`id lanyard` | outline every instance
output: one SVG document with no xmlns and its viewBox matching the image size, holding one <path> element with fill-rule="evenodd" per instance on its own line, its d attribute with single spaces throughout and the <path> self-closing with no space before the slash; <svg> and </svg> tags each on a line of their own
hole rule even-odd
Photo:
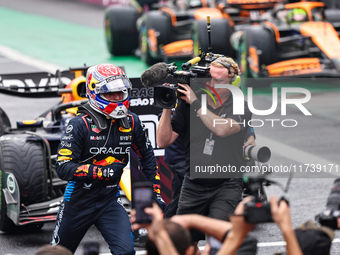
<svg viewBox="0 0 340 255">
<path fill-rule="evenodd" d="M 213 132 L 210 132 L 210 136 L 205 141 L 203 152 L 203 154 L 211 156 L 213 151 L 215 141 L 211 138 L 213 138 Z M 219 117 L 222 112 L 224 108 L 223 106 L 218 115 Z"/>
</svg>

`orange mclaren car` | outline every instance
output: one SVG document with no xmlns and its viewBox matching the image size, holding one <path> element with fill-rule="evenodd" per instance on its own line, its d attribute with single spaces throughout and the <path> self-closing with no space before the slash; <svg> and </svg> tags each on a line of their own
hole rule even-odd
<svg viewBox="0 0 340 255">
<path fill-rule="evenodd" d="M 170 59 L 176 58 L 187 59 L 197 55 L 200 47 L 203 51 L 207 51 L 208 45 L 212 46 L 213 51 L 225 55 L 233 56 L 234 52 L 231 46 L 229 39 L 234 30 L 235 25 L 249 24 L 250 18 L 259 16 L 264 12 L 272 8 L 283 0 L 231 0 L 211 3 L 204 0 L 200 1 L 188 1 L 180 3 L 179 1 L 169 1 L 163 5 L 158 2 L 154 3 L 148 3 L 148 11 L 132 6 L 113 5 L 107 8 L 105 18 L 106 41 L 110 53 L 114 55 L 119 55 L 138 54 L 144 62 L 150 65 L 160 61 L 166 62 Z M 211 44 L 209 44 L 207 30 L 207 15 L 211 20 Z"/>
</svg>

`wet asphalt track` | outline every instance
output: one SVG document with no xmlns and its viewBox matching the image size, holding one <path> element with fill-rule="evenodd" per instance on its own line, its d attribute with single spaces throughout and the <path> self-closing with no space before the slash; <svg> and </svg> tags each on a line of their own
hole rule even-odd
<svg viewBox="0 0 340 255">
<path fill-rule="evenodd" d="M 306 105 L 307 109 L 312 113 L 312 117 L 303 117 L 300 111 L 294 107 L 288 109 L 287 117 L 281 117 L 278 111 L 269 117 L 279 119 L 288 118 L 298 120 L 299 124 L 294 128 L 283 128 L 278 125 L 273 128 L 268 125 L 256 129 L 257 139 L 258 144 L 261 144 L 261 137 L 269 146 L 274 141 L 273 153 L 271 161 L 272 165 L 299 165 L 312 162 L 304 161 L 304 158 L 321 160 L 320 162 L 340 164 L 339 156 L 340 152 L 339 146 L 340 136 L 339 132 L 340 120 L 340 93 L 338 89 L 322 89 L 318 92 L 312 93 L 312 98 Z M 27 13 L 42 15 L 65 21 L 71 24 L 75 24 L 93 28 L 98 32 L 102 25 L 103 8 L 79 3 L 75 1 L 39 0 L 13 1 L 0 0 L 0 11 L 7 11 L 1 7 L 11 8 Z M 309 219 L 313 220 L 315 215 L 323 209 L 332 183 L 335 177 L 321 178 L 315 174 L 310 174 L 311 179 L 306 177 L 293 179 L 288 193 L 291 209 L 293 226 L 296 227 Z M 49 242 L 54 225 L 50 223 L 44 226 L 41 232 L 33 235 L 8 235 L 0 232 L 0 254 L 33 254 L 38 247 Z M 0 105 L 8 115 L 13 126 L 16 120 L 30 119 L 39 115 L 43 110 L 57 102 L 58 98 L 50 99 L 26 99 L 6 96 L 0 94 Z M 278 228 L 273 224 L 263 224 L 256 227 L 253 233 L 262 245 L 271 245 L 275 242 L 283 240 Z M 10 60 L 0 55 L 0 73 L 37 71 L 41 69 L 36 67 Z M 97 241 L 101 243 L 101 252 L 108 252 L 106 245 L 96 229 L 92 228 L 87 234 L 83 241 Z M 268 95 L 256 95 L 255 107 L 266 109 L 271 102 Z M 259 247 L 258 254 L 270 254 L 284 250 L 282 246 Z M 274 185 L 266 189 L 268 193 L 278 196 L 282 194 L 281 190 Z M 108 60 L 115 61 L 105 52 L 98 52 L 100 61 Z M 67 68 L 68 64 L 60 60 L 51 59 L 50 63 Z M 334 242 L 331 254 L 340 254 L 340 244 Z M 0 39 L 0 44 L 9 47 L 10 39 Z M 22 50 L 21 45 L 14 45 L 14 49 L 28 54 L 29 50 Z M 286 176 L 275 180 L 285 184 L 287 180 Z M 7 21 L 7 28 L 11 29 L 11 22 Z M 81 246 L 75 254 L 82 254 Z M 7 30 L 3 31 L 8 37 L 10 34 Z M 100 49 L 104 51 L 105 47 L 101 44 Z M 21 44 L 26 44 L 23 37 Z M 73 63 L 79 61 L 72 59 Z M 98 41 L 104 39 L 98 37 Z M 48 58 L 43 57 L 44 62 Z M 253 118 L 265 118 L 253 116 Z M 336 238 L 340 237 L 336 232 Z M 84 52 L 81 56 L 86 56 Z"/>
</svg>

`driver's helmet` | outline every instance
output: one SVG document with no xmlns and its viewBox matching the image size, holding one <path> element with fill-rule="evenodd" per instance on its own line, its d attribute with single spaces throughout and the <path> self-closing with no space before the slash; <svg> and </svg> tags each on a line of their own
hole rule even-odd
<svg viewBox="0 0 340 255">
<path fill-rule="evenodd" d="M 312 11 L 312 16 L 314 21 L 323 21 L 324 19 L 324 9 L 322 8 L 317 8 L 319 7 L 315 8 Z"/>
<path fill-rule="evenodd" d="M 293 9 L 288 11 L 287 18 L 288 23 L 291 24 L 297 24 L 302 23 L 308 21 L 308 16 L 307 12 L 304 9 L 300 8 L 295 8 Z"/>
<path fill-rule="evenodd" d="M 132 86 L 130 81 L 123 71 L 123 70 L 116 66 L 112 64 L 101 64 L 99 65 L 93 66 L 88 69 L 86 77 L 86 95 L 89 101 L 90 106 L 96 111 L 105 115 L 109 117 L 117 119 L 122 118 L 127 116 L 129 105 L 130 93 Z M 105 93 L 109 93 L 110 92 L 123 92 L 121 100 L 115 101 L 111 101 L 105 97 Z"/>
</svg>

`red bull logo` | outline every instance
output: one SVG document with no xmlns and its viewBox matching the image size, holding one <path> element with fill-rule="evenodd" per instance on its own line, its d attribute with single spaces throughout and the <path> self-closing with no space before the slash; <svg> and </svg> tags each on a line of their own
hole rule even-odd
<svg viewBox="0 0 340 255">
<path fill-rule="evenodd" d="M 101 166 L 106 166 L 111 164 L 115 162 L 121 162 L 119 163 L 123 162 L 119 160 L 114 157 L 110 156 L 102 160 L 98 161 L 95 159 L 93 160 L 93 164 Z"/>
<path fill-rule="evenodd" d="M 76 171 L 76 173 L 80 173 L 80 172 L 84 173 L 88 173 L 88 171 L 90 166 L 88 163 L 87 165 L 83 165 L 78 167 Z"/>
</svg>

